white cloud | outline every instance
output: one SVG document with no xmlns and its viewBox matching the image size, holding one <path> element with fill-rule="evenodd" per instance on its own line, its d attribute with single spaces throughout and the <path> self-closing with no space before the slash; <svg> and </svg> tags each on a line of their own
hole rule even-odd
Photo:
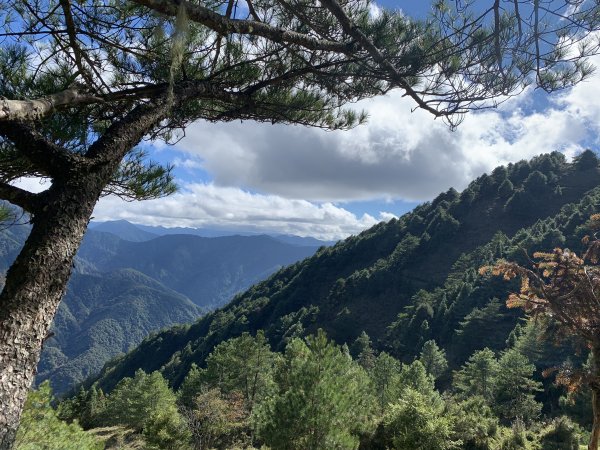
<svg viewBox="0 0 600 450">
<path fill-rule="evenodd" d="M 183 168 L 191 172 L 196 169 L 202 169 L 202 165 L 201 162 L 196 159 L 188 158 L 184 159 L 180 158 L 174 158 L 172 162 L 173 165 L 179 167 L 179 168 Z"/>
<path fill-rule="evenodd" d="M 20 188 L 28 191 L 34 193 L 39 193 L 44 191 L 48 189 L 51 184 L 50 180 L 40 178 L 30 177 L 23 177 L 15 180 L 12 184 Z"/>
<path fill-rule="evenodd" d="M 389 213 L 383 213 L 377 218 L 365 214 L 359 217 L 348 211 L 331 203 L 316 204 L 305 200 L 288 199 L 275 195 L 266 195 L 251 193 L 235 187 L 219 187 L 209 183 L 194 183 L 183 186 L 181 192 L 163 199 L 125 204 L 119 199 L 114 197 L 108 197 L 101 200 L 94 211 L 94 219 L 99 221 L 121 219 L 149 225 L 218 228 L 233 231 L 253 231 L 258 232 L 292 234 L 302 236 L 312 236 L 323 239 L 332 240 L 355 234 L 383 220 L 389 220 L 394 216 Z"/>
<path fill-rule="evenodd" d="M 187 136 L 178 147 L 190 158 L 200 162 L 218 186 L 237 186 L 290 198 L 307 199 L 313 201 L 348 201 L 390 197 L 408 200 L 426 200 L 451 187 L 461 190 L 475 177 L 501 164 L 529 158 L 540 153 L 561 150 L 571 155 L 582 150 L 590 142 L 598 143 L 600 103 L 590 100 L 600 97 L 600 79 L 594 78 L 560 95 L 554 95 L 547 109 L 531 113 L 535 93 L 531 90 L 503 104 L 501 110 L 490 110 L 469 114 L 457 131 L 451 132 L 440 120 L 436 121 L 425 111 L 410 112 L 413 105 L 400 91 L 359 103 L 357 107 L 369 111 L 369 123 L 349 131 L 330 132 L 293 126 L 248 123 L 194 124 L 187 131 Z"/>
</svg>

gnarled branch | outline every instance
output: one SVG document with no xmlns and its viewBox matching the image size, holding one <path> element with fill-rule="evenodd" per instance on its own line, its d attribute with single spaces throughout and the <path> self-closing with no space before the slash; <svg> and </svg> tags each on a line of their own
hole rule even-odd
<svg viewBox="0 0 600 450">
<path fill-rule="evenodd" d="M 47 140 L 40 134 L 22 122 L 14 121 L 0 121 L 0 135 L 11 141 L 17 150 L 21 153 L 37 167 L 39 171 L 55 179 L 60 178 L 75 166 L 83 164 L 85 162 L 82 157 L 63 148 Z"/>
<path fill-rule="evenodd" d="M 192 21 L 204 25 L 218 33 L 225 34 L 233 33 L 264 37 L 275 42 L 299 45 L 310 50 L 318 50 L 345 53 L 353 49 L 353 42 L 338 42 L 325 39 L 318 39 L 309 35 L 272 26 L 255 20 L 231 19 L 203 6 L 184 0 L 177 2 L 170 0 L 132 0 L 133 2 L 169 16 L 176 16 L 180 4 L 184 5 L 188 18 Z"/>
<path fill-rule="evenodd" d="M 30 213 L 35 213 L 38 205 L 38 195 L 4 182 L 0 182 L 0 198 L 1 198 L 21 208 Z"/>
<path fill-rule="evenodd" d="M 0 98 L 0 122 L 12 120 L 34 120 L 48 115 L 57 109 L 81 105 L 96 103 L 103 100 L 101 98 L 86 92 L 79 87 L 72 87 L 65 90 L 49 95 L 35 99 L 19 100 L 12 100 L 4 98 Z"/>
</svg>

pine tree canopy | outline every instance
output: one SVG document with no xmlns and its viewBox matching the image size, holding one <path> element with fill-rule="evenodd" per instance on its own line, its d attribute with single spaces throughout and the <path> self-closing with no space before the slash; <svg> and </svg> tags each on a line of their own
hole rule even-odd
<svg viewBox="0 0 600 450">
<path fill-rule="evenodd" d="M 387 11 L 366 0 L 328 0 L 318 3 L 290 1 L 221 1 L 199 2 L 160 0 L 71 1 L 67 0 L 9 0 L 1 5 L 2 41 L 1 68 L 3 104 L 0 120 L 38 119 L 69 110 L 76 118 L 62 134 L 85 146 L 85 138 L 144 102 L 161 100 L 170 111 L 169 119 L 154 130 L 157 135 L 179 129 L 194 119 L 219 120 L 249 119 L 310 124 L 330 128 L 345 128 L 358 122 L 364 117 L 339 108 L 347 102 L 401 88 L 420 106 L 439 116 L 447 116 L 470 109 L 474 103 L 512 93 L 532 81 L 548 91 L 575 84 L 591 72 L 583 57 L 596 52 L 598 44 L 589 33 L 598 29 L 598 6 L 592 1 L 435 1 L 429 20 L 415 21 L 398 11 Z"/>
<path fill-rule="evenodd" d="M 176 141 L 190 122 L 201 119 L 209 121 L 251 120 L 309 125 L 329 129 L 345 129 L 365 121 L 365 114 L 343 106 L 399 87 L 420 107 L 456 126 L 465 111 L 494 106 L 532 83 L 548 91 L 569 87 L 587 77 L 592 70 L 585 57 L 597 52 L 599 44 L 593 33 L 600 25 L 597 2 L 572 1 L 435 1 L 429 18 L 415 21 L 398 11 L 388 11 L 367 0 L 327 0 L 320 3 L 264 0 L 195 2 L 168 0 L 71 1 L 67 0 L 7 0 L 0 5 L 0 165 L 0 181 L 8 182 L 21 176 L 33 175 L 56 179 L 65 165 L 102 158 L 104 140 L 97 139 L 112 125 L 113 132 L 141 119 L 143 136 Z M 142 152 L 132 150 L 139 139 L 133 139 L 128 156 L 104 191 L 137 200 L 171 194 L 174 189 L 169 168 L 147 160 Z M 35 200 L 25 192 L 2 185 L 2 197 L 30 211 Z M 23 150 L 34 146 L 42 150 Z"/>
</svg>

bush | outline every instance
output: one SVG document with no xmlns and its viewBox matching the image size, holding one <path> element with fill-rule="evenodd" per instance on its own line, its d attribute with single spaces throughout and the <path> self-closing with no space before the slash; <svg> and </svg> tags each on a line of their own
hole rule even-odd
<svg viewBox="0 0 600 450">
<path fill-rule="evenodd" d="M 104 447 L 94 437 L 83 430 L 77 423 L 68 424 L 58 419 L 56 411 L 51 407 L 52 394 L 49 382 L 47 381 L 40 385 L 39 389 L 29 393 L 21 419 L 21 424 L 18 431 L 15 444 L 17 450 L 99 450 Z"/>
</svg>

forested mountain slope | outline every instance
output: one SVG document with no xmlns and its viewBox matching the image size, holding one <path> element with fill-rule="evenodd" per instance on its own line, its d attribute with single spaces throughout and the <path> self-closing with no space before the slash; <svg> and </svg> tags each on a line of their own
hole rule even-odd
<svg viewBox="0 0 600 450">
<path fill-rule="evenodd" d="M 92 374 L 96 373 L 106 361 L 121 353 L 127 352 L 153 331 L 175 324 L 189 322 L 200 316 L 203 311 L 187 298 L 145 275 L 132 269 L 122 269 L 113 272 L 98 274 L 84 274 L 76 273 L 72 276 L 67 293 L 54 320 L 51 338 L 46 341 L 38 368 L 38 381 L 50 379 L 55 392 L 61 393 Z"/>
<path fill-rule="evenodd" d="M 364 329 L 378 350 L 384 349 L 404 360 L 412 360 L 427 339 L 434 339 L 447 350 L 452 366 L 457 367 L 478 347 L 503 348 L 518 319 L 518 312 L 506 310 L 504 299 L 513 286 L 500 280 L 481 279 L 477 272 L 478 266 L 501 256 L 513 259 L 524 258 L 523 250 L 548 249 L 558 245 L 579 249 L 582 226 L 589 216 L 600 209 L 600 174 L 597 157 L 591 152 L 584 152 L 571 165 L 557 152 L 496 169 L 472 182 L 461 194 L 452 189 L 396 220 L 379 224 L 330 248 L 322 248 L 312 257 L 283 269 L 265 281 L 257 284 L 221 309 L 204 317 L 191 326 L 176 327 L 145 340 L 136 350 L 106 366 L 98 383 L 109 390 L 122 378 L 141 368 L 148 372 L 159 369 L 176 387 L 186 375 L 192 363 L 201 364 L 217 343 L 243 332 L 263 329 L 275 349 L 282 349 L 290 338 L 307 334 L 321 327 L 338 342 L 351 344 Z"/>
</svg>

